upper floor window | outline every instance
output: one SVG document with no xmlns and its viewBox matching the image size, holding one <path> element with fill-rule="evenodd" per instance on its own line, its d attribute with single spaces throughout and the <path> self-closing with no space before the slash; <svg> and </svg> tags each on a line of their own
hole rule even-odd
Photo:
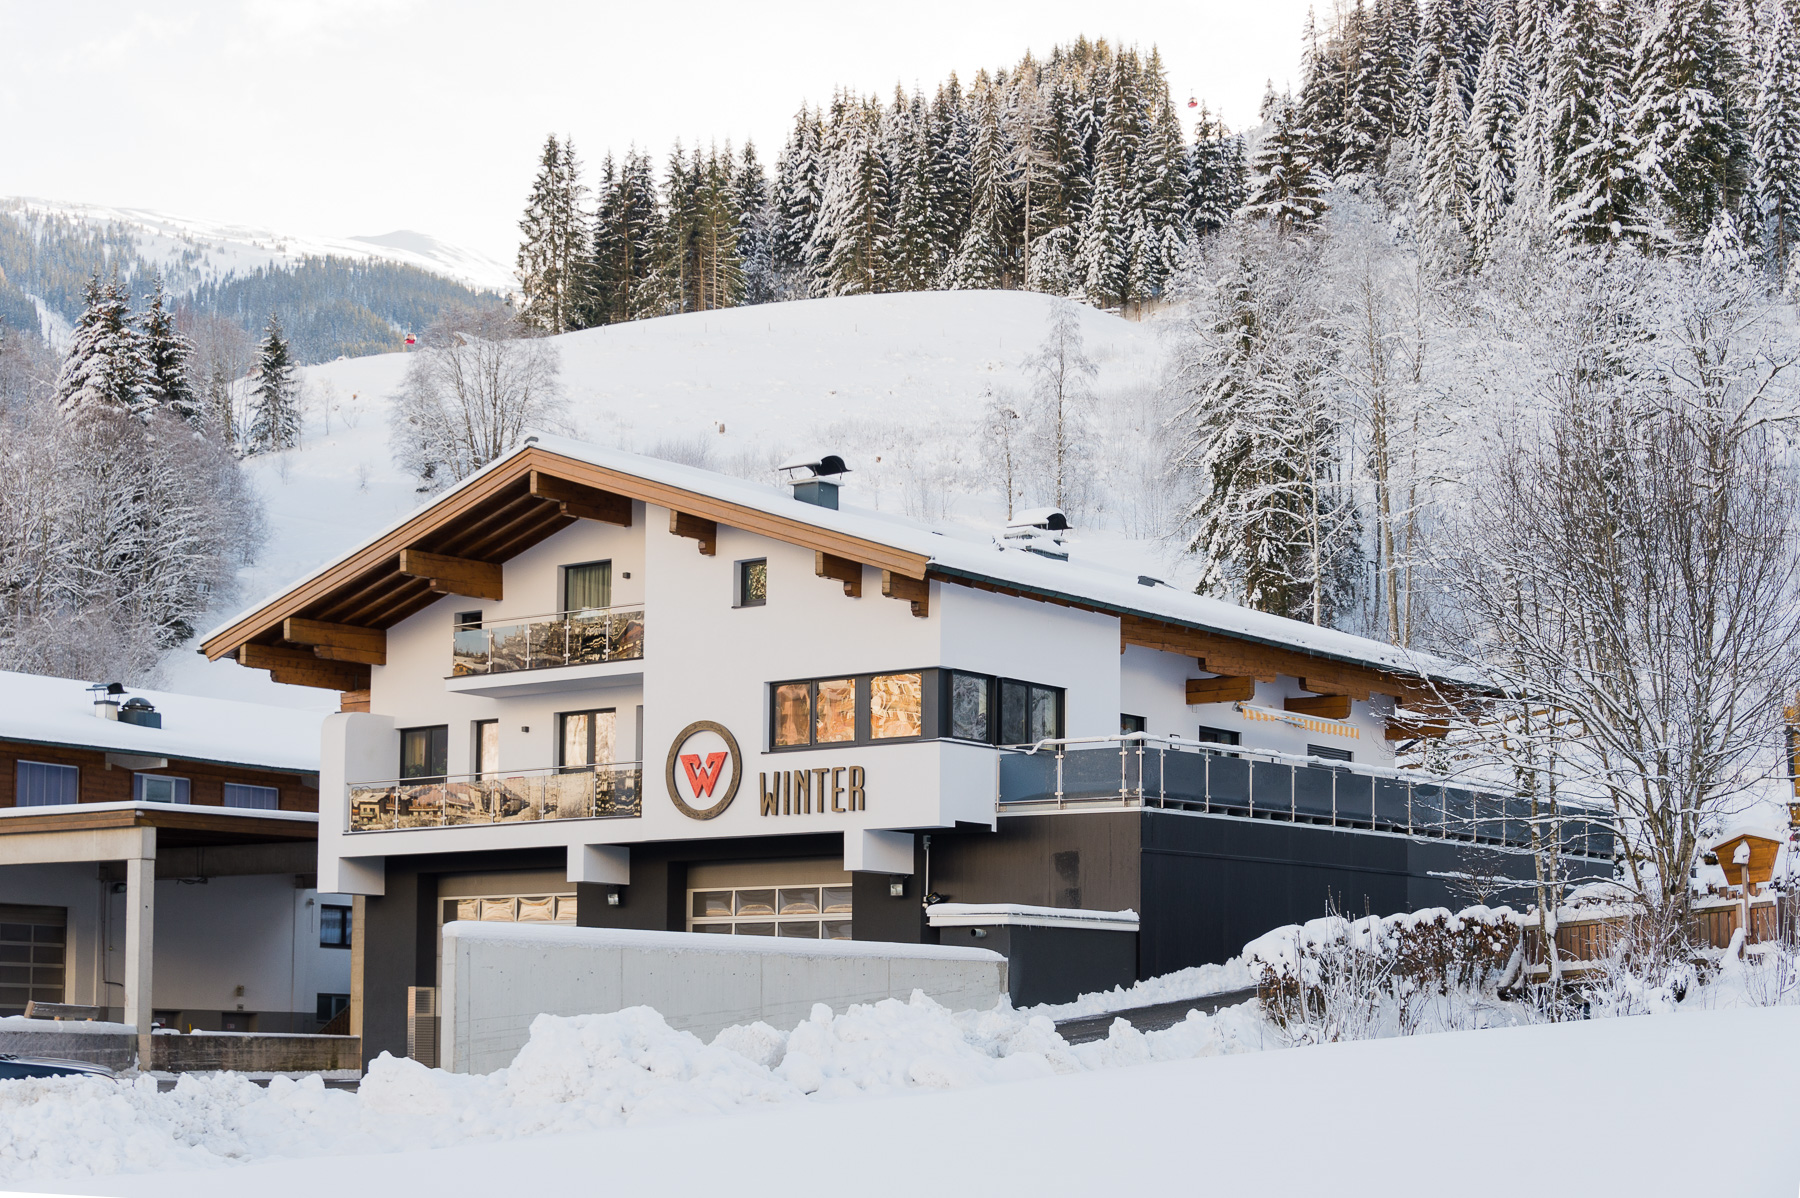
<svg viewBox="0 0 1800 1198">
<path fill-rule="evenodd" d="M 404 779 L 421 779 L 442 778 L 448 774 L 448 725 L 401 730 L 400 777 Z"/>
<path fill-rule="evenodd" d="M 1147 732 L 1147 724 L 1146 717 L 1139 715 L 1121 714 L 1120 721 L 1120 727 L 1121 735 L 1126 735 Z"/>
<path fill-rule="evenodd" d="M 17 763 L 15 801 L 17 806 L 74 804 L 78 801 L 78 768 L 74 766 L 21 760 Z"/>
<path fill-rule="evenodd" d="M 322 947 L 341 947 L 348 948 L 352 946 L 352 907 L 343 905 L 325 904 L 320 906 L 320 943 Z"/>
<path fill-rule="evenodd" d="M 1351 762 L 1355 759 L 1353 753 L 1348 750 L 1327 746 L 1310 744 L 1306 746 L 1306 755 L 1317 758 L 1347 762 Z"/>
<path fill-rule="evenodd" d="M 491 779 L 497 776 L 499 769 L 499 722 L 495 720 L 484 720 L 473 723 L 473 757 L 478 775 L 484 779 Z"/>
<path fill-rule="evenodd" d="M 223 805 L 227 807 L 262 810 L 277 810 L 279 805 L 279 791 L 276 787 L 242 784 L 226 783 L 223 788 Z"/>
<path fill-rule="evenodd" d="M 1002 744 L 1029 744 L 1063 735 L 1063 692 L 1061 688 L 959 671 L 947 671 L 947 718 L 943 734 L 954 738 Z"/>
<path fill-rule="evenodd" d="M 611 607 L 611 561 L 563 566 L 563 580 L 562 611 L 570 612 Z"/>
<path fill-rule="evenodd" d="M 615 709 L 595 710 L 563 713 L 558 716 L 560 733 L 560 765 L 565 768 L 606 764 L 613 762 L 616 722 Z"/>
<path fill-rule="evenodd" d="M 778 683 L 771 687 L 771 741 L 775 749 L 873 743 L 942 737 L 1002 744 L 1027 743 L 1061 735 L 1063 692 L 1057 688 L 959 671 L 927 669 Z"/>
<path fill-rule="evenodd" d="M 767 596 L 767 560 L 759 558 L 737 562 L 737 572 L 735 606 L 750 607 L 765 605 Z"/>
<path fill-rule="evenodd" d="M 135 801 L 186 804 L 190 802 L 190 779 L 160 775 L 137 773 L 133 777 L 133 797 Z"/>
<path fill-rule="evenodd" d="M 1241 744 L 1241 735 L 1238 731 L 1221 729 L 1207 726 L 1199 726 L 1196 735 L 1196 739 L 1203 742 L 1209 742 L 1225 744 L 1235 746 Z"/>
</svg>

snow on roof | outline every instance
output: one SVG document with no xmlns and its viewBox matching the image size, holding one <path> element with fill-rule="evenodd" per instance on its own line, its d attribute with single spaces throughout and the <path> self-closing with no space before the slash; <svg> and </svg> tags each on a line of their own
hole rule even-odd
<svg viewBox="0 0 1800 1198">
<path fill-rule="evenodd" d="M 535 433 L 519 447 L 278 592 L 285 594 L 324 574 L 435 505 L 532 448 L 929 558 L 932 569 L 945 576 L 1008 586 L 1115 612 L 1177 623 L 1220 634 L 1395 673 L 1479 684 L 1479 676 L 1441 658 L 1334 629 L 1312 625 L 1169 587 L 1140 585 L 1137 575 L 1072 559 L 1065 562 L 1004 543 L 989 531 L 954 524 L 928 525 L 902 516 L 844 505 L 834 509 L 796 501 L 787 489 L 547 433 Z M 205 642 L 233 626 L 241 614 L 205 634 Z"/>
<path fill-rule="evenodd" d="M 1732 826 L 1708 845 L 1708 851 L 1716 852 L 1720 848 L 1733 841 L 1746 836 L 1783 843 L 1787 841 L 1788 835 L 1785 830 L 1774 828 L 1764 824 L 1748 823 L 1740 823 Z"/>
<path fill-rule="evenodd" d="M 1140 923 L 1137 912 L 1129 909 L 1119 911 L 1092 909 L 1059 908 L 1007 903 L 982 904 L 943 902 L 927 907 L 928 921 L 934 927 L 997 926 L 1031 926 L 1087 928 L 1104 930 L 1137 931 Z"/>
<path fill-rule="evenodd" d="M 69 747 L 315 774 L 320 762 L 320 732 L 325 713 L 128 687 L 126 696 L 146 698 L 164 718 L 160 729 L 95 717 L 88 681 L 0 671 L 0 740 Z"/>
<path fill-rule="evenodd" d="M 870 957 L 962 961 L 999 961 L 1001 955 L 985 949 L 910 943 L 844 940 L 809 940 L 796 937 L 769 938 L 631 929 L 581 927 L 543 923 L 527 924 L 453 920 L 442 925 L 445 940 L 484 940 L 493 942 L 673 950 L 735 956 L 797 955 L 829 958 Z"/>
</svg>

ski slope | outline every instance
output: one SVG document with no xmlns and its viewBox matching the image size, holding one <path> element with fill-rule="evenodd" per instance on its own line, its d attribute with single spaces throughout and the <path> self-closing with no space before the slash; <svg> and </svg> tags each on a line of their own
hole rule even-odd
<svg viewBox="0 0 1800 1198">
<path fill-rule="evenodd" d="M 206 281 L 277 265 L 293 265 L 308 257 L 382 259 L 445 276 L 480 290 L 510 293 L 517 287 L 511 268 L 481 253 L 445 243 L 427 234 L 406 230 L 368 236 L 299 236 L 254 226 L 178 216 L 147 210 L 21 197 L 0 198 L 0 208 L 54 216 L 89 225 L 121 228 L 132 235 L 143 258 L 166 269 L 180 263 Z"/>
<path fill-rule="evenodd" d="M 929 520 L 956 520 L 997 531 L 1005 518 L 1004 489 L 983 463 L 978 432 L 989 394 L 1028 403 L 1031 380 L 1028 359 L 1042 341 L 1052 299 L 1023 292 L 936 292 L 822 299 L 672 316 L 576 332 L 552 339 L 560 354 L 566 432 L 598 444 L 666 457 L 778 486 L 777 464 L 808 448 L 842 451 L 853 468 L 842 502 Z M 218 622 L 285 587 L 426 501 L 415 480 L 394 467 L 388 441 L 389 404 L 407 369 L 407 354 L 388 354 L 326 363 L 303 370 L 305 429 L 300 448 L 246 461 L 266 510 L 270 538 L 258 561 L 241 573 L 238 603 L 212 613 Z M 1097 365 L 1090 471 L 1099 481 L 1090 500 L 1075 512 L 1074 553 L 1136 572 L 1179 578 L 1183 563 L 1157 535 L 1169 524 L 1159 479 L 1166 435 L 1156 393 L 1162 358 L 1157 327 L 1082 308 L 1084 349 Z M 165 665 L 161 681 L 167 689 L 312 708 L 336 706 L 332 692 L 274 685 L 263 673 L 177 651 Z"/>
</svg>

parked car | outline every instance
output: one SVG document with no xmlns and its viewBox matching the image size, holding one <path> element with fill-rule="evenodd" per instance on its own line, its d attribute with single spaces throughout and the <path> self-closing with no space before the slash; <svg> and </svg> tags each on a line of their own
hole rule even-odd
<svg viewBox="0 0 1800 1198">
<path fill-rule="evenodd" d="M 114 1078 L 115 1072 L 103 1066 L 86 1062 L 65 1059 L 21 1056 L 10 1054 L 0 1054 L 0 1080 L 30 1079 L 63 1076 L 92 1076 Z"/>
</svg>

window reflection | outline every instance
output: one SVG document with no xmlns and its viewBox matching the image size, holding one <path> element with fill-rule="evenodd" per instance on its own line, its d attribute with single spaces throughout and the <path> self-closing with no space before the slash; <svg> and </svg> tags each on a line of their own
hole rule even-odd
<svg viewBox="0 0 1800 1198">
<path fill-rule="evenodd" d="M 811 720 L 810 715 L 809 686 L 805 683 L 792 683 L 775 687 L 775 744 L 779 746 L 808 744 Z"/>
<path fill-rule="evenodd" d="M 872 738 L 878 739 L 921 736 L 923 731 L 922 676 L 918 673 L 876 675 L 871 681 L 870 712 Z"/>
<path fill-rule="evenodd" d="M 855 679 L 837 679 L 817 682 L 816 686 L 815 743 L 835 743 L 855 740 Z"/>
<path fill-rule="evenodd" d="M 990 681 L 988 677 L 954 672 L 951 677 L 950 700 L 951 716 L 950 736 L 986 742 L 991 740 Z"/>
</svg>

